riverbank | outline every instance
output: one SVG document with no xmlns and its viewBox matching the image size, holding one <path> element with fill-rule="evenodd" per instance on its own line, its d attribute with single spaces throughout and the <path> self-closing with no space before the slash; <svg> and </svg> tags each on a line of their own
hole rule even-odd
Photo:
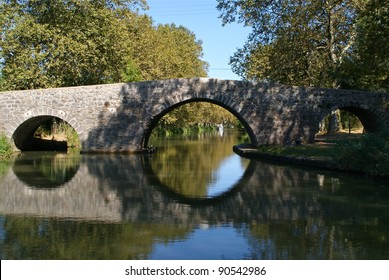
<svg viewBox="0 0 389 280">
<path fill-rule="evenodd" d="M 285 164 L 291 164 L 329 170 L 359 174 L 371 177 L 389 178 L 388 156 L 389 146 L 387 135 L 376 135 L 370 134 L 348 135 L 340 134 L 329 137 L 319 137 L 315 144 L 304 144 L 296 146 L 263 145 L 258 147 L 250 144 L 243 144 L 234 146 L 233 149 L 235 153 L 243 157 L 258 159 Z"/>
<path fill-rule="evenodd" d="M 240 156 L 253 159 L 259 159 L 278 163 L 300 165 L 307 166 L 325 169 L 330 170 L 341 171 L 345 171 L 341 167 L 339 163 L 336 159 L 329 157 L 312 156 L 290 155 L 282 155 L 276 154 L 269 152 L 263 152 L 257 147 L 251 144 L 240 144 L 233 147 L 233 151 Z"/>
</svg>

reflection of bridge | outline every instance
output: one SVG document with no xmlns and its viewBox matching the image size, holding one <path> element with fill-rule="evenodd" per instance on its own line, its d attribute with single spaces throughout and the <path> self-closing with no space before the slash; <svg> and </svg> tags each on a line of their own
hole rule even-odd
<svg viewBox="0 0 389 280">
<path fill-rule="evenodd" d="M 186 102 L 199 101 L 206 101 L 220 105 L 233 113 L 244 125 L 253 143 L 288 143 L 298 140 L 312 141 L 319 128 L 319 123 L 335 109 L 345 109 L 356 115 L 361 121 L 367 131 L 375 131 L 389 127 L 388 112 L 389 93 L 379 93 L 284 86 L 238 81 L 228 81 L 200 78 L 194 78 L 124 84 L 118 84 L 10 92 L 0 93 L 0 130 L 13 139 L 18 148 L 25 149 L 30 145 L 33 134 L 37 127 L 50 117 L 58 117 L 71 124 L 80 136 L 83 151 L 138 151 L 145 147 L 152 129 L 160 118 L 174 108 Z"/>
<path fill-rule="evenodd" d="M 190 199 L 169 190 L 168 186 L 161 185 L 157 177 L 146 171 L 150 168 L 147 157 L 135 156 L 91 156 L 83 157 L 77 172 L 70 181 L 65 181 L 63 185 L 53 189 L 31 187 L 21 181 L 11 168 L 5 177 L 0 180 L 0 213 L 11 215 L 26 215 L 93 220 L 102 220 L 108 222 L 128 221 L 141 223 L 147 221 L 154 223 L 174 224 L 179 223 L 183 225 L 194 226 L 205 221 L 211 224 L 219 224 L 231 222 L 238 223 L 256 223 L 281 220 L 303 220 L 307 218 L 321 217 L 340 211 L 335 207 L 342 207 L 340 212 L 346 217 L 351 217 L 358 214 L 355 209 L 350 210 L 347 205 L 334 205 L 323 203 L 317 193 L 308 192 L 304 194 L 304 188 L 299 187 L 305 181 L 309 182 L 310 187 L 315 184 L 319 188 L 327 188 L 333 191 L 338 185 L 340 181 L 310 172 L 283 167 L 264 164 L 260 162 L 251 162 L 246 172 L 239 182 L 230 190 L 218 197 L 206 200 Z"/>
</svg>

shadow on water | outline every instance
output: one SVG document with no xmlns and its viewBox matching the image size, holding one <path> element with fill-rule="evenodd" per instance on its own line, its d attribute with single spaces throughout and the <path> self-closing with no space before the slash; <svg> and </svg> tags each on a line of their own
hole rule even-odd
<svg viewBox="0 0 389 280">
<path fill-rule="evenodd" d="M 389 259 L 389 189 L 387 181 L 371 180 L 334 173 L 300 169 L 288 166 L 267 164 L 259 161 L 251 161 L 241 178 L 232 188 L 218 196 L 204 199 L 184 195 L 162 182 L 152 167 L 153 158 L 136 155 L 117 156 L 85 155 L 69 169 L 70 164 L 57 164 L 55 174 L 65 173 L 74 174 L 44 186 L 30 188 L 34 181 L 26 181 L 25 173 L 21 177 L 20 168 L 24 163 L 17 162 L 0 180 L 0 252 L 3 259 L 147 259 L 153 254 L 157 244 L 166 244 L 161 248 L 175 249 L 175 244 L 192 241 L 202 232 L 217 233 L 230 228 L 233 236 L 220 236 L 219 245 L 211 244 L 208 250 L 221 251 L 243 238 L 245 246 L 239 256 L 231 255 L 226 258 L 270 259 Z M 206 252 L 193 252 L 192 258 L 204 259 Z M 204 234 L 200 242 L 206 242 L 208 236 Z M 191 252 L 185 252 L 180 258 L 184 258 Z M 212 258 L 224 258 L 221 254 Z M 38 173 L 38 177 L 45 173 Z"/>
</svg>

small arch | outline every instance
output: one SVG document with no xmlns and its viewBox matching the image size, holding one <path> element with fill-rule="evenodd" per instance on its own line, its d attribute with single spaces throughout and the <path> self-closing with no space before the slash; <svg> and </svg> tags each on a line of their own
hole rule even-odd
<svg viewBox="0 0 389 280">
<path fill-rule="evenodd" d="M 369 110 L 363 108 L 357 107 L 342 107 L 344 108 L 339 108 L 341 109 L 349 112 L 354 115 L 358 117 L 364 128 L 364 131 L 370 133 L 376 133 L 380 131 L 381 129 L 381 124 L 378 116 L 373 112 Z"/>
<path fill-rule="evenodd" d="M 337 106 L 339 107 L 332 108 L 332 110 L 327 111 L 321 116 L 321 120 L 319 124 L 317 129 L 316 134 L 323 130 L 322 125 L 325 119 L 335 112 L 335 111 L 340 110 L 340 112 L 343 116 L 346 115 L 350 117 L 355 120 L 356 116 L 356 122 L 354 126 L 355 129 L 358 125 L 359 120 L 359 126 L 363 126 L 360 128 L 361 132 L 371 133 L 375 133 L 379 132 L 382 128 L 382 124 L 381 124 L 379 116 L 374 112 L 372 110 L 366 109 L 362 107 L 352 106 Z M 347 129 L 350 133 L 352 129 L 350 126 L 350 123 L 347 123 Z M 344 123 L 348 122 L 347 119 Z"/>
<path fill-rule="evenodd" d="M 40 126 L 45 123 L 50 122 L 50 120 L 58 120 L 62 121 L 66 123 L 73 128 L 77 135 L 78 139 L 80 139 L 80 134 L 77 130 L 78 124 L 76 128 L 68 122 L 60 117 L 51 115 L 38 115 L 27 119 L 18 126 L 14 132 L 12 136 L 15 146 L 22 151 L 43 150 L 59 150 L 63 151 L 67 149 L 68 144 L 67 141 L 59 141 L 41 140 L 35 137 L 35 133 Z M 74 123 L 74 120 L 71 121 Z"/>
<path fill-rule="evenodd" d="M 165 102 L 165 104 L 170 104 L 170 105 L 161 111 L 162 112 L 157 113 L 149 120 L 146 128 L 144 134 L 142 141 L 142 148 L 147 148 L 150 137 L 153 130 L 157 125 L 160 120 L 167 114 L 177 108 L 183 105 L 188 103 L 199 102 L 205 102 L 217 105 L 228 111 L 237 118 L 237 120 L 241 123 L 249 137 L 252 144 L 256 144 L 257 140 L 255 135 L 250 125 L 237 111 L 223 103 L 212 99 L 204 98 L 191 98 L 172 104 L 170 102 Z"/>
</svg>

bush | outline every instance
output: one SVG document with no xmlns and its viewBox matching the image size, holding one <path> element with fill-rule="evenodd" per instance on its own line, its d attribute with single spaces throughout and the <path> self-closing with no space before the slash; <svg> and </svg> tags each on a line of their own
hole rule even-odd
<svg viewBox="0 0 389 280">
<path fill-rule="evenodd" d="M 351 170 L 365 173 L 371 175 L 389 175 L 389 133 L 385 132 L 380 134 L 367 134 L 358 139 L 343 142 L 338 144 L 338 158 L 341 166 L 347 170 Z"/>
<path fill-rule="evenodd" d="M 0 135 L 0 159 L 5 159 L 10 157 L 14 152 L 14 150 L 13 146 L 10 142 L 5 135 Z"/>
</svg>

